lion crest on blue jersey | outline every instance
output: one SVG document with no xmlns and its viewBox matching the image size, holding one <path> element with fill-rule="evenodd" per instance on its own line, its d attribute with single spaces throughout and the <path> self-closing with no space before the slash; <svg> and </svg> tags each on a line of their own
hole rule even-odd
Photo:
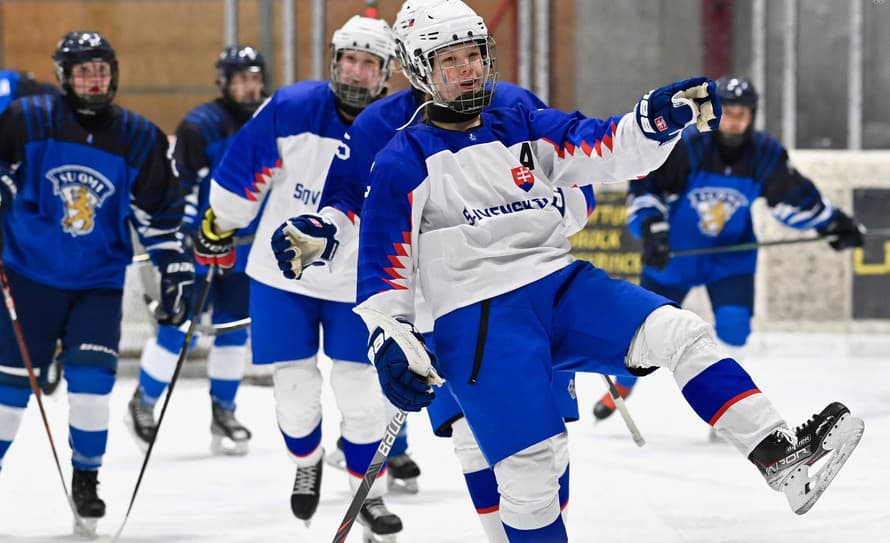
<svg viewBox="0 0 890 543">
<path fill-rule="evenodd" d="M 95 211 L 115 190 L 114 186 L 107 178 L 97 171 L 81 165 L 66 165 L 52 169 L 46 173 L 46 177 L 53 183 L 54 194 L 60 197 L 64 205 L 64 211 L 61 223 L 64 231 L 74 237 L 91 233 L 94 228 Z"/>
<path fill-rule="evenodd" d="M 741 207 L 749 206 L 749 202 L 745 195 L 734 189 L 723 187 L 707 187 L 692 190 L 688 195 L 691 205 L 699 217 L 698 227 L 703 234 L 713 237 L 718 236 L 737 210 Z"/>
</svg>

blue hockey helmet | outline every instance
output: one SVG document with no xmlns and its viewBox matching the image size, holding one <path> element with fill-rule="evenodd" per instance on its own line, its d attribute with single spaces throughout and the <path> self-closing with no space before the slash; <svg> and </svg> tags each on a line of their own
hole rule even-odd
<svg viewBox="0 0 890 543">
<path fill-rule="evenodd" d="M 56 77 L 63 93 L 77 110 L 97 112 L 107 108 L 111 103 L 118 87 L 119 70 L 115 51 L 107 39 L 100 33 L 91 31 L 74 31 L 66 34 L 58 43 L 52 57 L 54 62 Z M 104 94 L 79 96 L 74 90 L 70 81 L 73 66 L 87 62 L 108 62 L 111 72 L 111 79 L 107 90 Z"/>
<path fill-rule="evenodd" d="M 728 75 L 719 78 L 715 81 L 718 96 L 722 105 L 737 105 L 747 107 L 753 110 L 757 108 L 759 96 L 751 82 L 745 78 Z"/>
</svg>

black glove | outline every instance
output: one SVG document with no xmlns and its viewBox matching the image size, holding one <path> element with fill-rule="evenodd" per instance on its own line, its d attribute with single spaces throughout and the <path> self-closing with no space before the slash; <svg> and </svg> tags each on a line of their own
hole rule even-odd
<svg viewBox="0 0 890 543">
<path fill-rule="evenodd" d="M 234 240 L 235 229 L 221 233 L 215 231 L 215 215 L 212 208 L 207 208 L 199 228 L 194 247 L 195 260 L 200 264 L 207 266 L 217 266 L 220 273 L 226 272 L 234 266 L 236 259 Z"/>
<path fill-rule="evenodd" d="M 836 209 L 831 219 L 825 226 L 817 228 L 817 232 L 823 236 L 837 236 L 837 239 L 828 243 L 834 250 L 839 251 L 850 248 L 863 246 L 864 240 L 865 227 L 843 212 Z"/>
<path fill-rule="evenodd" d="M 195 267 L 190 252 L 164 251 L 157 257 L 158 265 L 161 275 L 161 304 L 162 314 L 157 315 L 159 324 L 177 326 L 183 323 L 190 315 L 194 292 L 195 274 Z"/>
<path fill-rule="evenodd" d="M 653 215 L 643 220 L 642 227 L 642 240 L 643 246 L 642 261 L 643 265 L 655 268 L 661 270 L 666 267 L 670 259 L 671 245 L 670 247 L 669 237 L 670 225 L 659 215 Z"/>
</svg>

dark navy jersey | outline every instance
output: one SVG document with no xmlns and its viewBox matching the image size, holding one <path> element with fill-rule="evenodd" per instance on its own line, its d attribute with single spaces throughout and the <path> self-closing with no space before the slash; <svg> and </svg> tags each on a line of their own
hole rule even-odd
<svg viewBox="0 0 890 543">
<path fill-rule="evenodd" d="M 803 230 L 822 226 L 829 221 L 834 209 L 810 180 L 799 173 L 791 164 L 786 150 L 776 139 L 756 130 L 735 161 L 728 162 L 721 153 L 713 133 L 702 133 L 691 127 L 684 131 L 681 143 L 676 146 L 664 165 L 643 179 L 631 182 L 628 199 L 628 224 L 633 235 L 640 238 L 643 219 L 655 215 L 667 219 L 670 225 L 670 242 L 673 250 L 695 249 L 752 242 L 756 241 L 750 207 L 757 198 L 764 198 L 773 215 L 787 226 Z M 690 285 L 706 284 L 729 276 L 754 273 L 756 265 L 756 250 L 672 259 L 663 271 L 647 268 L 644 272 L 660 283 L 670 285 Z"/>
<path fill-rule="evenodd" d="M 186 196 L 186 208 L 184 222 L 193 230 L 198 229 L 200 220 L 209 204 L 210 181 L 215 170 L 222 160 L 232 141 L 233 137 L 245 122 L 227 108 L 221 98 L 198 106 L 188 113 L 177 128 L 176 137 L 173 153 L 177 173 Z M 236 271 L 243 271 L 249 251 L 249 244 L 237 246 Z M 247 227 L 238 230 L 237 237 L 242 239 L 255 234 L 258 219 L 254 219 Z"/>
<path fill-rule="evenodd" d="M 5 247 L 3 258 L 8 267 L 40 283 L 60 288 L 76 289 L 104 287 L 121 289 L 133 252 L 130 225 L 134 226 L 141 242 L 152 256 L 163 250 L 182 251 L 177 234 L 183 211 L 182 191 L 170 167 L 167 138 L 159 128 L 145 118 L 115 105 L 102 117 L 81 122 L 61 96 L 41 95 L 16 100 L 0 117 L 0 169 L 13 172 L 18 194 L 4 220 Z"/>
</svg>

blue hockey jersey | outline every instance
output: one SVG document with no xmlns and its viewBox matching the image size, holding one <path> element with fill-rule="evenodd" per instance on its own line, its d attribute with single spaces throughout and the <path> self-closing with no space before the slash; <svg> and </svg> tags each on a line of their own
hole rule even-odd
<svg viewBox="0 0 890 543">
<path fill-rule="evenodd" d="M 142 243 L 151 254 L 166 250 L 183 251 L 177 235 L 183 211 L 182 191 L 169 166 L 167 137 L 146 118 L 114 105 L 105 114 L 80 122 L 61 96 L 41 95 L 16 100 L 0 117 L 0 169 L 13 173 L 18 193 L 3 221 L 5 244 L 3 257 L 7 266 L 39 283 L 65 289 L 122 288 L 126 267 L 130 264 L 133 252 L 130 225 L 135 227 Z"/>
<path fill-rule="evenodd" d="M 789 227 L 803 230 L 822 226 L 830 220 L 834 209 L 810 180 L 800 174 L 791 164 L 785 148 L 774 138 L 764 133 L 755 131 L 747 145 L 731 161 L 723 156 L 713 134 L 700 132 L 689 126 L 665 164 L 645 178 L 631 183 L 628 195 L 628 224 L 633 235 L 640 238 L 643 219 L 653 215 L 665 218 L 670 223 L 670 243 L 673 250 L 697 249 L 752 242 L 756 241 L 750 208 L 757 198 L 763 197 L 775 217 Z M 644 273 L 664 285 L 691 286 L 709 283 L 730 276 L 755 273 L 757 251 L 745 251 L 673 258 L 662 271 L 646 267 Z"/>
</svg>

